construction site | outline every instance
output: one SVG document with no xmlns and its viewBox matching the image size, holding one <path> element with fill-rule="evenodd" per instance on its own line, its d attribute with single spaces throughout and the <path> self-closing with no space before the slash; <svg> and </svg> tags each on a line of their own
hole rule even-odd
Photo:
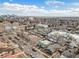
<svg viewBox="0 0 79 59">
<path fill-rule="evenodd" d="M 79 18 L 77 17 L 53 17 L 51 18 L 47 17 L 49 18 L 39 17 L 25 17 L 13 16 L 4 15 L 0 16 L 0 58 L 78 58 L 79 56 Z"/>
</svg>

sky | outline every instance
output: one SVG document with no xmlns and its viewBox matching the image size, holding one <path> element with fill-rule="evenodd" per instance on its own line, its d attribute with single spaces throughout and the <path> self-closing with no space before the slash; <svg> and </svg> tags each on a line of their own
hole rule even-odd
<svg viewBox="0 0 79 59">
<path fill-rule="evenodd" d="M 14 15 L 29 16 L 79 16 L 79 0 L 0 0 L 0 15 L 5 15 L 9 14 L 10 15 L 14 14 Z"/>
</svg>

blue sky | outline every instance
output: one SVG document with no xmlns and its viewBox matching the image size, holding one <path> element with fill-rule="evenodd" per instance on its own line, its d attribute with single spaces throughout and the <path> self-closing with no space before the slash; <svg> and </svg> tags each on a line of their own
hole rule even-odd
<svg viewBox="0 0 79 59">
<path fill-rule="evenodd" d="M 13 14 L 17 15 L 30 16 L 79 16 L 78 13 L 79 15 L 79 0 L 0 0 L 0 15 L 5 14 Z"/>
</svg>

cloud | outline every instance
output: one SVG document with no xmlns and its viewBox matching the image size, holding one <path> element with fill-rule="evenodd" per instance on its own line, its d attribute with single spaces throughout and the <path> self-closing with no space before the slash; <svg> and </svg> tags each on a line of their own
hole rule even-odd
<svg viewBox="0 0 79 59">
<path fill-rule="evenodd" d="M 49 0 L 45 2 L 48 6 L 60 6 L 66 4 L 64 2 L 53 0 Z"/>
<path fill-rule="evenodd" d="M 79 16 L 79 2 L 75 2 L 67 3 L 61 1 L 53 0 L 47 0 L 45 3 L 50 7 L 52 8 L 50 11 L 49 11 L 52 15 L 53 16 Z M 60 5 L 60 9 L 57 9 L 59 7 Z M 57 8 L 53 8 L 51 7 L 57 7 Z"/>
<path fill-rule="evenodd" d="M 52 16 L 79 16 L 79 8 L 69 8 L 69 9 L 57 10 L 50 10 L 50 13 L 54 15 Z"/>
<path fill-rule="evenodd" d="M 48 10 L 45 10 L 42 6 L 41 8 L 35 5 L 27 5 L 15 4 L 10 3 L 6 2 L 2 4 L 1 3 L 0 9 L 5 10 L 11 11 L 15 13 L 16 15 L 16 12 L 20 14 L 21 16 L 21 14 L 24 15 L 22 14 L 27 15 L 43 15 L 41 16 L 45 15 L 44 16 L 47 15 L 48 15 L 49 11 L 48 13 Z"/>
<path fill-rule="evenodd" d="M 76 8 L 79 8 L 79 2 L 73 2 L 75 3 L 70 3 L 72 4 L 68 7 Z"/>
<path fill-rule="evenodd" d="M 39 7 L 35 5 L 24 5 L 16 3 L 10 3 L 6 2 L 1 4 L 0 5 L 0 13 L 3 14 L 13 14 L 17 15 L 30 16 L 79 16 L 79 7 L 71 7 L 73 5 L 77 5 L 78 6 L 78 4 L 76 3 L 71 3 L 73 4 L 69 7 L 67 7 L 64 9 L 58 10 L 60 9 L 54 9 L 48 10 L 44 8 L 46 7 L 41 6 L 43 7 Z M 60 3 L 60 2 L 55 1 L 54 3 Z M 63 2 L 62 4 L 64 4 Z M 57 4 L 57 5 L 58 5 L 59 4 Z"/>
</svg>

